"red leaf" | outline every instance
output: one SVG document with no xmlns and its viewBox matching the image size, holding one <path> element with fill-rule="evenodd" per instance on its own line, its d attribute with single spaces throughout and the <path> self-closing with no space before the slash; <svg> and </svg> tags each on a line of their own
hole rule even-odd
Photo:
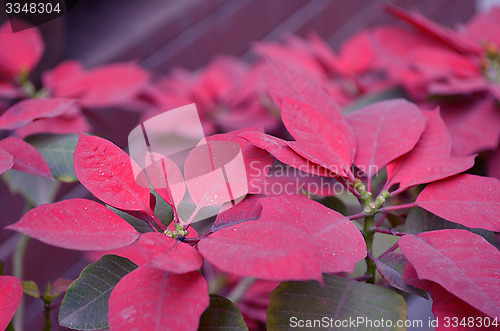
<svg viewBox="0 0 500 331">
<path fill-rule="evenodd" d="M 443 331 L 456 330 L 460 331 L 481 330 L 490 329 L 488 328 L 491 324 L 492 318 L 490 318 L 490 323 L 487 328 L 483 325 L 487 316 L 468 304 L 451 294 L 438 284 L 433 284 L 431 291 L 431 296 L 433 301 L 432 308 L 432 312 L 434 316 L 438 321 L 438 326 L 434 329 L 437 331 Z M 462 320 L 464 320 L 466 326 L 460 325 Z M 445 321 L 449 321 L 449 323 L 445 323 Z M 445 325 L 449 325 L 449 327 L 445 327 Z"/>
<path fill-rule="evenodd" d="M 211 228 L 212 231 L 217 231 L 221 229 L 245 222 L 259 219 L 262 209 L 262 205 L 257 201 L 261 195 L 247 195 L 244 200 L 240 202 L 231 208 L 222 212 L 219 212 L 214 223 Z"/>
<path fill-rule="evenodd" d="M 325 74 L 320 62 L 311 53 L 312 49 L 311 47 L 307 48 L 304 44 L 304 42 L 297 37 L 292 35 L 286 36 L 285 43 L 267 42 L 258 42 L 251 48 L 256 54 L 264 58 L 268 58 L 293 68 L 298 71 L 318 77 L 324 76 Z"/>
<path fill-rule="evenodd" d="M 0 276 L 0 330 L 5 330 L 13 317 L 21 301 L 23 293 L 23 288 L 21 283 L 19 279 L 11 276 Z"/>
<path fill-rule="evenodd" d="M 149 73 L 133 63 L 119 63 L 98 67 L 86 72 L 78 61 L 66 61 L 61 64 L 52 71 L 44 75 L 44 83 L 55 96 L 78 98 L 81 104 L 86 107 L 106 107 L 124 103 L 131 100 L 145 87 L 149 80 Z"/>
<path fill-rule="evenodd" d="M 41 133 L 68 134 L 71 133 L 78 133 L 87 132 L 91 129 L 90 125 L 82 114 L 79 112 L 75 114 L 66 114 L 52 118 L 45 118 L 39 119 L 16 131 L 17 135 L 22 138 L 31 135 Z"/>
<path fill-rule="evenodd" d="M 492 7 L 489 11 L 481 12 L 476 14 L 468 23 L 466 28 L 464 32 L 464 37 L 469 41 L 477 45 L 481 45 L 490 43 L 495 44 L 497 48 L 500 47 L 500 29 L 498 23 L 500 19 L 500 8 L 496 7 Z"/>
<path fill-rule="evenodd" d="M 500 263 L 500 252 L 480 236 L 465 230 L 453 230 L 447 229 L 422 233 L 417 236 L 411 235 L 405 235 L 399 241 L 399 246 L 416 271 L 419 278 L 436 282 L 448 291 L 480 311 L 491 316 L 500 316 L 500 291 L 492 290 L 500 288 Z"/>
<path fill-rule="evenodd" d="M 500 135 L 500 112 L 496 101 L 493 98 L 483 97 L 479 100 L 465 103 L 463 99 L 453 103 L 447 103 L 440 102 L 442 116 L 450 133 L 452 141 L 452 156 L 466 156 L 480 151 L 493 149 L 498 146 Z"/>
<path fill-rule="evenodd" d="M 110 330 L 146 330 L 157 331 L 198 330 L 200 316 L 209 304 L 208 286 L 205 279 L 197 272 L 179 275 L 170 273 L 145 266 L 141 266 L 124 277 L 120 281 L 111 292 L 108 317 Z"/>
<path fill-rule="evenodd" d="M 417 12 L 412 13 L 405 11 L 405 10 L 393 5 L 388 4 L 384 7 L 389 13 L 405 21 L 425 33 L 436 38 L 449 46 L 454 48 L 460 52 L 469 53 L 480 53 L 479 45 L 475 45 L 469 42 L 453 31 L 437 24 Z"/>
<path fill-rule="evenodd" d="M 150 194 L 149 185 L 142 186 L 137 183 L 133 173 L 132 166 L 138 167 L 128 154 L 109 141 L 105 139 L 93 136 L 83 135 L 79 135 L 79 139 L 74 156 L 74 161 L 75 173 L 82 184 L 99 199 L 112 206 L 120 209 L 136 211 L 145 211 L 151 214 L 150 205 Z"/>
<path fill-rule="evenodd" d="M 0 150 L 3 150 L 11 155 L 13 159 L 13 164 L 12 168 L 16 170 L 48 178 L 53 179 L 49 166 L 37 149 L 21 139 L 14 137 L 8 137 L 0 141 Z"/>
<path fill-rule="evenodd" d="M 313 162 L 341 176 L 346 176 L 350 171 L 356 149 L 356 140 L 352 130 L 346 121 L 340 108 L 314 80 L 297 74 L 288 68 L 273 62 L 269 83 L 270 93 L 276 103 L 281 110 L 283 123 L 296 141 L 287 142 L 289 146 L 299 154 Z"/>
<path fill-rule="evenodd" d="M 411 52 L 411 60 L 418 69 L 423 72 L 426 77 L 435 79 L 453 77 L 468 78 L 480 76 L 481 74 L 480 68 L 475 61 L 467 56 L 459 54 L 451 50 L 438 47 L 428 47 L 419 47 Z"/>
<path fill-rule="evenodd" d="M 100 67 L 92 70 L 87 73 L 81 83 L 85 92 L 81 99 L 82 105 L 89 107 L 104 107 L 129 101 L 139 93 L 145 86 L 149 79 L 149 73 L 135 64 L 129 63 L 120 63 Z"/>
<path fill-rule="evenodd" d="M 203 261 L 202 257 L 194 247 L 174 239 L 163 234 L 150 232 L 149 233 L 142 234 L 138 242 L 141 253 L 148 262 L 148 265 L 154 268 L 177 274 L 182 274 L 197 270 L 201 268 Z"/>
<path fill-rule="evenodd" d="M 0 45 L 2 45 L 2 52 L 0 52 L 0 72 L 4 73 L 8 76 L 13 79 L 17 78 L 20 73 L 24 70 L 30 72 L 39 61 L 43 53 L 44 45 L 39 30 L 36 28 L 32 28 L 14 33 L 12 31 L 7 21 L 0 28 Z"/>
<path fill-rule="evenodd" d="M 351 113 L 346 117 L 349 123 L 355 132 L 359 146 L 354 161 L 355 165 L 366 173 L 369 179 L 373 177 L 376 173 L 391 161 L 411 150 L 418 141 L 425 127 L 426 117 L 422 115 L 420 110 L 413 104 L 402 99 L 384 101 L 373 104 Z"/>
<path fill-rule="evenodd" d="M 79 97 L 83 92 L 83 85 L 80 83 L 83 78 L 85 73 L 84 69 L 79 61 L 67 60 L 57 65 L 53 70 L 44 72 L 43 77 L 43 81 L 44 87 L 50 91 L 52 95 L 64 98 L 68 98 Z"/>
<path fill-rule="evenodd" d="M 302 171 L 308 173 L 321 176 L 334 177 L 337 175 L 330 171 L 310 161 L 297 153 L 288 146 L 287 141 L 266 134 L 261 132 L 244 132 L 239 135 L 257 147 L 267 151 L 277 159 L 282 162 Z"/>
<path fill-rule="evenodd" d="M 345 41 L 341 47 L 339 63 L 336 65 L 349 73 L 356 75 L 360 74 L 371 69 L 374 63 L 375 56 L 370 34 L 368 30 L 361 30 Z"/>
<path fill-rule="evenodd" d="M 0 149 L 0 174 L 2 174 L 11 169 L 14 163 L 13 162 L 13 156 L 4 150 L 2 149 Z"/>
<path fill-rule="evenodd" d="M 413 150 L 388 164 L 387 167 L 388 180 L 385 186 L 385 190 L 389 188 L 394 184 L 399 183 L 401 187 L 395 192 L 399 193 L 409 187 L 442 179 L 466 170 L 473 165 L 475 156 L 456 158 L 449 157 L 451 149 L 451 142 L 449 134 L 440 116 L 439 110 L 428 112 L 422 112 L 427 118 L 426 127 L 419 141 L 416 145 Z"/>
<path fill-rule="evenodd" d="M 354 224 L 344 216 L 326 207 L 319 203 L 302 196 L 282 195 L 270 198 L 260 199 L 259 200 L 263 207 L 262 213 L 259 222 L 265 230 L 266 224 L 278 221 L 284 222 L 295 226 L 303 230 L 303 236 L 309 236 L 316 247 L 316 251 L 320 252 L 320 270 L 325 273 L 346 272 L 352 272 L 356 264 L 366 256 L 366 246 L 363 236 Z"/>
<path fill-rule="evenodd" d="M 203 239 L 198 244 L 198 249 L 204 257 L 221 270 L 242 276 L 256 277 L 271 280 L 322 280 L 319 264 L 320 257 L 316 245 L 306 232 L 299 228 L 283 222 L 277 222 L 267 223 L 256 221 L 244 223 L 218 231 Z"/>
<path fill-rule="evenodd" d="M 245 167 L 248 187 L 248 193 L 253 194 L 258 192 L 262 183 L 267 177 L 270 166 L 274 162 L 274 158 L 266 152 L 252 144 L 240 135 L 246 132 L 251 132 L 249 133 L 257 132 L 264 133 L 262 127 L 249 127 L 223 134 L 219 134 L 208 137 L 206 141 L 229 141 L 237 143 L 240 147 Z"/>
<path fill-rule="evenodd" d="M 495 178 L 484 177 L 466 174 L 461 174 L 429 184 L 420 194 L 416 201 L 419 206 L 438 216 L 453 222 L 458 223 L 471 228 L 481 228 L 493 231 L 500 231 L 500 181 Z"/>
<path fill-rule="evenodd" d="M 90 200 L 80 199 L 71 199 L 55 203 L 42 205 L 27 212 L 18 222 L 5 228 L 17 231 L 51 245 L 68 249 L 85 250 L 103 250 L 119 248 L 130 244 L 138 238 L 139 234 L 134 228 L 106 207 Z"/>
<path fill-rule="evenodd" d="M 85 258 L 91 262 L 95 262 L 105 255 L 110 254 L 116 255 L 127 258 L 137 265 L 140 266 L 147 264 L 146 260 L 139 250 L 138 239 L 131 244 L 117 249 L 101 251 L 90 251 L 85 253 Z"/>
<path fill-rule="evenodd" d="M 240 146 L 237 143 L 229 141 L 209 141 L 199 145 L 190 151 L 185 161 L 184 168 L 184 173 L 188 190 L 197 207 L 218 206 L 244 196 L 248 193 L 248 184 L 245 166 Z"/>
<path fill-rule="evenodd" d="M 40 118 L 50 118 L 58 116 L 68 112 L 74 111 L 75 101 L 68 99 L 27 99 L 17 103 L 5 111 L 5 112 L 0 118 L 0 129 L 18 129 L 23 127 Z"/>
<path fill-rule="evenodd" d="M 175 163 L 169 158 L 157 153 L 153 153 L 146 157 L 146 170 L 147 176 L 151 185 L 155 190 L 168 204 L 174 208 L 174 212 L 176 212 L 176 208 L 184 197 L 186 190 L 184 178 L 181 171 Z"/>
</svg>

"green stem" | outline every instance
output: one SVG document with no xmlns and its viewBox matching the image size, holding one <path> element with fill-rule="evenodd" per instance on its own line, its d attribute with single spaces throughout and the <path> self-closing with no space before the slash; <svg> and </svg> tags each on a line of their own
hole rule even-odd
<svg viewBox="0 0 500 331">
<path fill-rule="evenodd" d="M 26 251 L 30 238 L 22 233 L 19 237 L 16 249 L 13 255 L 13 276 L 14 276 L 22 280 L 24 272 L 24 258 Z M 19 331 L 23 331 L 24 306 L 24 299 L 23 297 L 14 317 L 13 323 L 15 330 Z"/>
<path fill-rule="evenodd" d="M 235 287 L 229 294 L 227 298 L 231 301 L 236 304 L 237 302 L 241 300 L 248 289 L 256 280 L 256 278 L 252 277 L 245 277 L 247 278 L 242 278 Z"/>
<path fill-rule="evenodd" d="M 43 330 L 44 331 L 50 331 L 51 329 L 51 318 L 50 320 L 51 305 L 50 301 L 48 302 L 44 301 L 44 308 L 45 324 Z"/>
<path fill-rule="evenodd" d="M 372 277 L 366 281 L 374 284 L 376 271 L 376 266 L 374 262 L 370 257 L 372 253 L 373 245 L 374 233 L 375 233 L 373 229 L 374 225 L 374 215 L 367 215 L 364 220 L 364 228 L 363 232 L 367 248 L 368 253 L 365 259 L 367 267 L 367 274 Z"/>
</svg>

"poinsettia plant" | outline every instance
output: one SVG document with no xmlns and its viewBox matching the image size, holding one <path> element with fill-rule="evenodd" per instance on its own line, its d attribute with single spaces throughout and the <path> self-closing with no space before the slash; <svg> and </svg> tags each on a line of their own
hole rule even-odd
<svg viewBox="0 0 500 331">
<path fill-rule="evenodd" d="M 38 89 L 28 79 L 43 50 L 43 44 L 36 30 L 26 30 L 22 41 L 2 26 L 0 38 L 23 56 L 0 53 L 0 108 L 0 129 L 7 130 L 0 141 L 0 171 L 11 189 L 17 188 L 29 203 L 20 220 L 4 227 L 56 247 L 87 252 L 87 256 L 94 259 L 73 282 L 58 278 L 41 291 L 35 282 L 6 275 L 0 267 L 0 328 L 14 328 L 10 322 L 24 294 L 43 301 L 46 331 L 52 327 L 50 313 L 62 296 L 57 320 L 61 326 L 79 330 L 113 329 L 192 330 L 202 329 L 279 330 L 309 327 L 404 330 L 409 326 L 434 326 L 437 330 L 497 328 L 500 315 L 500 181 L 485 175 L 484 151 L 498 148 L 498 40 L 493 22 L 499 11 L 475 17 L 464 31 L 455 32 L 440 27 L 422 16 L 388 6 L 388 11 L 414 25 L 415 31 L 387 26 L 362 31 L 344 43 L 338 55 L 316 35 L 304 40 L 290 35 L 285 43 L 259 43 L 254 49 L 263 58 L 251 65 L 237 59 L 221 57 L 199 72 L 175 71 L 167 77 L 150 82 L 148 73 L 134 64 L 116 64 L 87 70 L 75 61 L 67 61 L 46 72 Z M 129 155 L 109 137 L 92 136 L 86 111 L 126 104 L 143 107 L 141 120 L 195 101 L 204 129 L 212 134 L 187 151 L 183 163 L 150 149 L 143 156 Z M 31 193 L 27 183 L 45 177 L 42 187 L 51 196 L 61 182 L 74 182 L 93 194 L 54 200 Z M 431 297 L 434 319 L 417 324 L 408 319 L 406 300 L 412 296 Z M 242 157 L 243 174 L 226 164 L 234 154 Z M 406 93 L 396 89 L 399 98 L 387 98 L 382 90 L 402 86 Z M 473 127 L 456 123 L 474 116 Z M 223 168 L 223 176 L 212 176 L 215 170 Z M 489 157 L 490 168 L 499 158 Z"/>
</svg>

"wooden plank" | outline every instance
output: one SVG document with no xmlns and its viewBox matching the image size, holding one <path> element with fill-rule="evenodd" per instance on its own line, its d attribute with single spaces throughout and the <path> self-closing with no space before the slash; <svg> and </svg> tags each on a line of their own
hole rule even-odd
<svg viewBox="0 0 500 331">
<path fill-rule="evenodd" d="M 228 0 L 216 11 L 188 29 L 181 35 L 151 55 L 142 59 L 141 64 L 150 70 L 165 73 L 175 66 L 180 66 L 191 69 L 197 68 L 206 64 L 212 56 L 220 54 L 228 54 L 239 55 L 245 52 L 253 41 L 258 41 L 282 21 L 288 17 L 296 10 L 307 2 L 303 0 L 290 1 L 284 0 L 275 0 L 271 1 L 263 0 Z"/>
</svg>

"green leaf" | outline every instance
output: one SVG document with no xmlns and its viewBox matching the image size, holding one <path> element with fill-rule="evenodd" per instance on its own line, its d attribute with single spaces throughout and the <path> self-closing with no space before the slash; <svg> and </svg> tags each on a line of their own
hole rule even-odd
<svg viewBox="0 0 500 331">
<path fill-rule="evenodd" d="M 44 204 L 52 203 L 53 202 L 61 183 L 53 180 L 12 169 L 8 172 L 3 174 L 2 177 L 8 186 L 11 193 L 14 194 L 20 194 L 34 207 Z"/>
<path fill-rule="evenodd" d="M 23 285 L 23 290 L 24 294 L 31 296 L 35 298 L 39 298 L 41 293 L 37 285 L 34 281 L 21 281 L 22 287 Z"/>
<path fill-rule="evenodd" d="M 398 320 L 406 321 L 407 307 L 404 298 L 392 290 L 375 285 L 358 282 L 354 280 L 337 276 L 324 274 L 324 287 L 314 281 L 304 282 L 282 282 L 271 294 L 271 299 L 267 314 L 267 330 L 283 330 L 304 329 L 309 325 L 315 330 L 324 328 L 328 330 L 406 330 L 406 327 L 395 327 Z M 386 328 L 368 324 L 382 321 L 384 319 Z M 349 323 L 353 319 L 356 323 Z"/>
<path fill-rule="evenodd" d="M 375 263 L 378 271 L 393 287 L 406 292 L 418 295 L 426 299 L 428 299 L 426 292 L 404 282 L 403 277 L 404 269 L 408 262 L 404 255 L 395 252 L 391 252 L 383 256 L 375 259 Z"/>
<path fill-rule="evenodd" d="M 340 213 L 345 216 L 347 215 L 347 208 L 345 203 L 340 199 L 334 196 L 328 196 L 330 197 L 326 197 L 319 200 L 317 201 L 319 202 L 325 206 Z"/>
<path fill-rule="evenodd" d="M 369 94 L 365 96 L 359 98 L 354 102 L 348 105 L 347 107 L 343 108 L 343 113 L 346 114 L 350 113 L 356 110 L 374 103 L 376 102 L 393 99 L 402 98 L 407 99 L 406 95 L 402 88 L 398 87 L 394 87 L 374 94 Z"/>
<path fill-rule="evenodd" d="M 405 232 L 414 234 L 429 231 L 444 229 L 462 229 L 470 231 L 481 236 L 498 249 L 500 249 L 500 242 L 494 232 L 488 230 L 476 228 L 469 228 L 457 223 L 450 222 L 419 207 L 415 208 L 412 208 L 409 213 L 405 225 Z"/>
<path fill-rule="evenodd" d="M 105 207 L 107 207 L 131 225 L 134 229 L 140 233 L 152 232 L 153 230 L 146 222 L 140 219 L 128 214 L 125 212 L 108 205 Z"/>
<path fill-rule="evenodd" d="M 64 182 L 73 182 L 78 181 L 74 171 L 73 158 L 74 153 L 78 140 L 78 134 L 69 134 L 67 135 L 58 135 L 50 136 L 44 139 L 31 141 L 31 143 L 42 155 L 47 162 L 54 178 Z"/>
<path fill-rule="evenodd" d="M 157 192 L 153 191 L 152 193 L 155 195 L 156 199 L 156 205 L 154 211 L 155 214 L 162 223 L 166 226 L 168 226 L 173 220 L 173 211 L 171 206 L 161 198 Z"/>
<path fill-rule="evenodd" d="M 208 330 L 225 330 L 229 331 L 248 330 L 242 315 L 238 307 L 229 300 L 223 297 L 216 295 L 210 295 L 210 305 L 201 316 L 200 322 L 199 331 Z"/>
<path fill-rule="evenodd" d="M 108 301 L 112 290 L 121 279 L 130 272 L 137 268 L 137 265 L 125 258 L 114 255 L 105 255 L 95 263 L 88 266 L 83 270 L 79 278 L 74 281 L 68 289 L 61 304 L 59 315 L 59 321 L 60 325 L 73 329 L 82 330 L 96 330 L 108 327 Z"/>
</svg>

